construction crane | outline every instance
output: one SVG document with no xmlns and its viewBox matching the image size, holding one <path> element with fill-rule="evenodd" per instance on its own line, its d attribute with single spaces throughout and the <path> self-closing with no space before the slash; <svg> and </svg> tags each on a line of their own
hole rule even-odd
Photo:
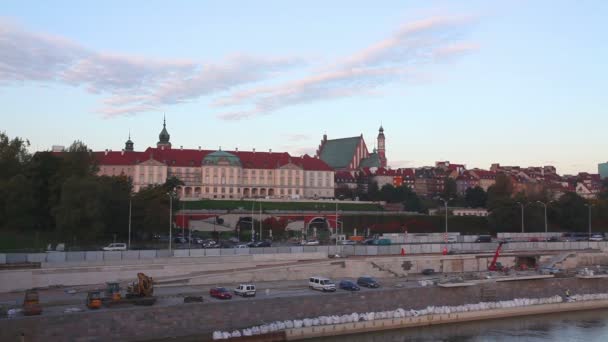
<svg viewBox="0 0 608 342">
<path fill-rule="evenodd" d="M 507 242 L 503 241 L 500 241 L 498 246 L 496 250 L 492 261 L 488 268 L 489 271 L 502 271 L 504 268 L 500 262 L 497 262 L 497 260 L 500 255 L 501 250 L 503 245 Z"/>
</svg>

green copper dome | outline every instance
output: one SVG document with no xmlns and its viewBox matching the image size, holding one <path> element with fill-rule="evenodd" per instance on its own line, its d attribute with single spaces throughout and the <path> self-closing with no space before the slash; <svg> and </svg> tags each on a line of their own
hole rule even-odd
<svg viewBox="0 0 608 342">
<path fill-rule="evenodd" d="M 235 155 L 224 151 L 219 150 L 209 154 L 203 159 L 202 164 L 205 165 L 216 165 L 237 166 L 241 166 L 241 162 L 239 158 Z"/>
<path fill-rule="evenodd" d="M 166 129 L 166 122 L 164 118 L 163 120 L 163 128 L 159 135 L 159 144 L 168 144 L 170 139 L 170 135 Z"/>
</svg>

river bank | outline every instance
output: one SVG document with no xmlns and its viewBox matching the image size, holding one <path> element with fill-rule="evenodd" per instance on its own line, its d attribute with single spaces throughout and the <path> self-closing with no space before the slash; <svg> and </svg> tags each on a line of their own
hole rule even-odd
<svg viewBox="0 0 608 342">
<path fill-rule="evenodd" d="M 260 296 L 246 300 L 219 301 L 206 299 L 204 303 L 193 303 L 168 306 L 134 307 L 102 311 L 87 311 L 62 315 L 39 316 L 0 320 L 0 341 L 12 341 L 22 334 L 26 334 L 26 341 L 117 341 L 149 340 L 187 336 L 199 336 L 199 340 L 212 337 L 212 333 L 217 330 L 228 331 L 250 327 L 270 322 L 288 319 L 294 320 L 325 315 L 342 315 L 357 312 L 372 312 L 394 310 L 399 307 L 408 309 L 421 310 L 429 306 L 452 306 L 491 301 L 504 301 L 516 298 L 540 298 L 563 295 L 567 288 L 574 294 L 604 293 L 608 287 L 608 278 L 582 279 L 572 277 L 506 282 L 489 281 L 466 287 L 448 288 L 433 286 L 406 288 L 382 288 L 374 291 L 323 293 L 313 291 L 294 297 L 268 297 Z"/>
</svg>

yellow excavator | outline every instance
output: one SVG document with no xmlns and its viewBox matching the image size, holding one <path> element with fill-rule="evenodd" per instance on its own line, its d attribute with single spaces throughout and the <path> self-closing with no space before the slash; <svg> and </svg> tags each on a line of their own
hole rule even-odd
<svg viewBox="0 0 608 342">
<path fill-rule="evenodd" d="M 120 287 L 118 282 L 107 282 L 106 295 L 103 302 L 108 306 L 123 304 L 146 305 L 151 305 L 155 303 L 156 299 L 153 295 L 154 290 L 153 287 L 153 279 L 140 272 L 137 275 L 137 281 L 131 283 L 127 288 L 127 292 L 125 298 L 122 297 L 120 293 Z"/>
<path fill-rule="evenodd" d="M 130 284 L 127 289 L 127 299 L 133 301 L 133 304 L 138 305 L 151 305 L 155 303 L 156 299 L 153 295 L 154 290 L 153 285 L 153 279 L 140 272 L 137 275 L 138 280 Z"/>
</svg>

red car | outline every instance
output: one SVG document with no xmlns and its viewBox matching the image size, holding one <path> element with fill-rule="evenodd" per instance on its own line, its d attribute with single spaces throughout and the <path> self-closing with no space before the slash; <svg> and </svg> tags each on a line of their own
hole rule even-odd
<svg viewBox="0 0 608 342">
<path fill-rule="evenodd" d="M 214 287 L 216 288 L 211 288 L 209 292 L 211 297 L 214 297 L 220 299 L 231 299 L 232 295 L 228 289 L 221 287 Z"/>
</svg>

